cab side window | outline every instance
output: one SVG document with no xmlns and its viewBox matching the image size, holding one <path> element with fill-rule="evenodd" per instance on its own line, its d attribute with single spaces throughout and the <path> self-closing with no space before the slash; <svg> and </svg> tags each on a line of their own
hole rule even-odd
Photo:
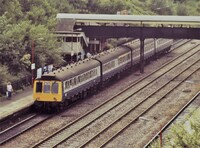
<svg viewBox="0 0 200 148">
<path fill-rule="evenodd" d="M 37 82 L 36 85 L 36 93 L 41 93 L 42 91 L 42 82 Z"/>
</svg>

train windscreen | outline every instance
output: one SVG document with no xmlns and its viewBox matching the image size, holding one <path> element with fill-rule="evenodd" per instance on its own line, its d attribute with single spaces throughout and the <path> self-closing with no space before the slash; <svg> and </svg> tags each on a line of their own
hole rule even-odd
<svg viewBox="0 0 200 148">
<path fill-rule="evenodd" d="M 57 94 L 58 92 L 58 83 L 54 82 L 52 84 L 52 92 L 53 94 Z"/>
<path fill-rule="evenodd" d="M 44 82 L 44 93 L 50 93 L 50 82 Z"/>
</svg>

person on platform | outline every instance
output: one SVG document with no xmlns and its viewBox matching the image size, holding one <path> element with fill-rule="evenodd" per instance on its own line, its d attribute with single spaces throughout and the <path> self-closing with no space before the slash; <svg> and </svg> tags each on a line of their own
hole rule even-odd
<svg viewBox="0 0 200 148">
<path fill-rule="evenodd" d="M 12 87 L 11 83 L 9 81 L 7 84 L 7 95 L 8 99 L 11 99 L 12 95 L 13 88 Z"/>
<path fill-rule="evenodd" d="M 91 58 L 92 54 L 91 56 L 91 53 L 87 52 L 86 56 L 88 57 L 86 58 Z"/>
</svg>

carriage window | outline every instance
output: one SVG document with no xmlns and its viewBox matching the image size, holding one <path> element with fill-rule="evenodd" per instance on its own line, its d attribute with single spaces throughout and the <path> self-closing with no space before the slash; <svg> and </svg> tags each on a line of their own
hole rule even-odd
<svg viewBox="0 0 200 148">
<path fill-rule="evenodd" d="M 50 93 L 50 82 L 44 82 L 44 93 Z"/>
<path fill-rule="evenodd" d="M 42 82 L 37 82 L 36 85 L 36 92 L 38 93 L 42 92 Z"/>
<path fill-rule="evenodd" d="M 72 86 L 75 85 L 73 83 L 73 79 L 70 79 L 69 83 L 71 87 Z"/>
<path fill-rule="evenodd" d="M 58 83 L 54 82 L 53 84 L 52 82 L 52 92 L 53 94 L 57 94 L 58 92 Z"/>
<path fill-rule="evenodd" d="M 66 81 L 65 84 L 65 89 L 68 89 L 70 86 L 69 81 Z"/>
<path fill-rule="evenodd" d="M 77 83 L 76 76 L 74 79 L 74 85 L 78 84 Z"/>
</svg>

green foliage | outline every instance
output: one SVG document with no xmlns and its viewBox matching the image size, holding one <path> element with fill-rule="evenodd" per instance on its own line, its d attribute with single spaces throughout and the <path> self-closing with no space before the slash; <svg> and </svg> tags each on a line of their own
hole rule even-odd
<svg viewBox="0 0 200 148">
<path fill-rule="evenodd" d="M 188 1 L 184 0 L 179 0 L 175 1 L 177 3 L 173 4 L 176 6 L 176 14 L 179 15 L 198 15 L 196 16 L 200 15 L 199 7 L 200 9 L 200 4 L 199 0 L 192 0 Z"/>
<path fill-rule="evenodd" d="M 167 148 L 174 147 L 181 147 L 179 148 L 186 147 L 200 147 L 200 140 L 199 142 L 200 136 L 200 110 L 196 110 L 198 111 L 194 112 L 192 116 L 185 122 L 185 121 L 175 125 L 171 130 L 168 136 L 167 137 L 167 143 L 165 144 Z"/>
<path fill-rule="evenodd" d="M 8 67 L 4 65 L 1 65 L 0 63 L 0 84 L 2 84 L 6 83 L 6 80 L 9 74 L 8 71 Z"/>
<path fill-rule="evenodd" d="M 193 112 L 191 112 L 185 120 L 175 124 L 172 127 L 168 132 L 166 136 L 163 140 L 164 143 L 163 143 L 162 147 L 165 148 L 199 148 L 200 146 L 200 109 L 197 110 Z M 148 147 L 152 148 L 156 148 L 160 147 L 160 139 L 158 138 Z"/>
<path fill-rule="evenodd" d="M 30 39 L 29 44 L 32 44 L 32 49 L 34 46 L 34 50 L 35 56 L 34 56 L 37 67 L 38 68 L 45 65 L 55 63 L 53 64 L 58 65 L 62 63 L 63 62 L 61 56 L 60 58 L 60 54 L 58 51 L 58 44 L 56 40 L 56 39 L 53 34 L 50 34 L 48 29 L 43 25 L 39 25 L 37 26 L 33 26 L 30 30 L 30 36 L 29 36 L 31 40 Z"/>
<path fill-rule="evenodd" d="M 15 76 L 21 77 L 28 72 L 31 72 L 30 66 L 32 57 L 32 51 L 33 47 L 32 45 L 34 42 L 34 61 L 36 64 L 36 68 L 43 66 L 47 64 L 53 64 L 59 65 L 63 62 L 60 54 L 57 49 L 57 43 L 55 38 L 52 32 L 54 30 L 56 23 L 56 18 L 57 10 L 46 0 L 14 0 L 6 1 L 2 0 L 0 1 L 2 9 L 0 11 L 1 14 L 0 19 L 0 64 L 7 68 L 2 68 L 2 70 L 14 76 L 10 77 L 11 78 Z M 2 79 L 7 79 L 5 73 Z"/>
<path fill-rule="evenodd" d="M 72 5 L 74 9 L 78 9 L 80 13 L 81 12 L 87 12 L 88 9 L 87 8 L 88 0 L 69 0 L 69 3 L 72 4 Z"/>
<path fill-rule="evenodd" d="M 176 11 L 177 10 L 176 14 L 177 12 L 177 15 L 183 16 L 188 15 L 188 11 L 186 6 L 185 5 L 180 3 L 181 4 L 177 5 Z"/>
<path fill-rule="evenodd" d="M 29 54 L 24 54 L 22 58 L 21 57 L 20 62 L 24 68 L 28 69 L 30 67 L 31 63 L 30 58 L 31 60 L 31 55 Z"/>
<path fill-rule="evenodd" d="M 49 2 L 53 8 L 54 8 L 58 11 L 56 12 L 63 13 L 69 13 L 76 12 L 74 8 L 70 3 L 74 2 L 72 0 L 72 2 L 69 0 L 70 1 L 62 0 L 49 0 Z"/>
<path fill-rule="evenodd" d="M 119 11 L 124 10 L 126 7 L 126 1 L 116 0 L 106 1 L 108 0 L 103 0 L 99 1 L 99 6 L 98 4 L 97 11 L 98 9 L 97 13 L 103 13 L 112 14 L 116 14 L 118 10 Z"/>
<path fill-rule="evenodd" d="M 174 13 L 174 6 L 172 1 L 170 0 L 149 0 L 147 3 L 147 4 L 151 10 L 152 11 L 159 15 L 173 15 Z"/>
<path fill-rule="evenodd" d="M 30 55 L 32 55 L 32 48 L 36 48 L 34 50 L 34 58 L 38 60 L 34 61 L 36 62 L 37 69 L 38 68 L 47 64 L 53 64 L 51 63 L 59 64 L 62 62 L 61 57 L 58 55 L 60 55 L 56 49 L 57 48 L 57 44 L 56 40 L 46 27 L 43 25 L 32 25 L 30 21 L 23 21 L 16 25 L 15 24 L 11 24 L 7 25 L 7 26 L 3 32 L 1 40 L 2 45 L 0 48 L 1 53 L 0 54 L 0 58 L 2 59 L 1 64 L 6 65 L 9 67 L 9 72 L 15 75 L 19 73 L 27 70 L 30 71 Z M 41 55 L 43 55 L 42 60 L 40 60 Z"/>
<path fill-rule="evenodd" d="M 1 0 L 0 3 L 1 7 L 0 12 L 1 16 L 4 15 L 8 18 L 12 18 L 12 21 L 13 23 L 18 21 L 19 20 L 23 17 L 23 14 L 21 10 L 21 6 L 18 0 L 8 0 L 10 1 L 5 0 Z"/>
<path fill-rule="evenodd" d="M 47 0 L 41 1 L 43 0 L 29 0 L 29 2 L 24 2 L 24 0 L 21 0 L 22 10 L 24 12 L 25 16 L 24 18 L 31 21 L 31 23 L 37 25 L 41 24 L 45 24 L 47 28 L 52 29 L 54 26 L 53 27 L 51 23 L 48 22 L 52 22 L 53 19 L 55 21 L 55 18 L 58 11 L 53 7 L 51 5 Z M 54 23 L 55 26 L 55 22 Z"/>
<path fill-rule="evenodd" d="M 23 42 L 24 36 L 22 35 L 26 33 L 26 28 L 29 27 L 29 23 L 27 22 L 22 22 L 18 24 L 5 24 L 5 27 L 3 33 L 2 31 L 2 36 L 0 39 L 1 44 L 0 49 L 1 53 L 0 51 L 1 64 L 6 65 L 9 67 L 8 69 L 10 73 L 15 74 L 19 72 L 24 70 L 23 66 L 21 66 L 20 60 L 19 60 L 24 53 L 24 52 Z"/>
</svg>

